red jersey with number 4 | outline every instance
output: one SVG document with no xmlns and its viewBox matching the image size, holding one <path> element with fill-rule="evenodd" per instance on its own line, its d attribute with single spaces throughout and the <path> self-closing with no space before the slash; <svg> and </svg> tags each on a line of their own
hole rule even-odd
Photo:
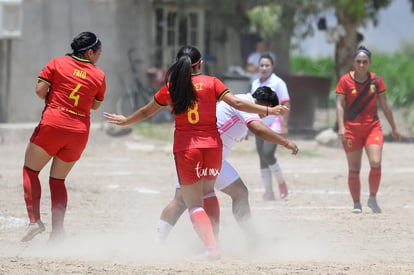
<svg viewBox="0 0 414 275">
<path fill-rule="evenodd" d="M 193 148 L 216 148 L 222 146 L 220 136 L 216 124 L 216 104 L 228 91 L 227 87 L 218 79 L 214 77 L 199 74 L 192 76 L 192 81 L 198 98 L 196 104 L 186 112 L 175 116 L 174 152 L 186 150 Z M 166 84 L 155 94 L 155 100 L 159 105 L 164 106 L 171 105 L 171 97 Z"/>
<path fill-rule="evenodd" d="M 362 83 L 357 82 L 352 76 L 351 73 L 346 74 L 341 77 L 336 88 L 336 94 L 344 95 L 346 103 L 344 118 L 345 121 L 350 121 L 362 123 L 367 122 L 367 123 L 378 120 L 377 106 L 376 103 L 378 94 L 385 92 L 386 88 L 381 77 L 371 72 L 368 79 Z"/>
<path fill-rule="evenodd" d="M 43 112 L 41 124 L 46 124 L 55 127 L 67 129 L 76 132 L 85 132 L 89 131 L 90 123 L 90 111 L 93 104 L 94 100 L 103 101 L 106 88 L 106 84 L 105 75 L 103 71 L 88 60 L 79 58 L 75 56 L 64 56 L 52 59 L 45 67 L 39 75 L 38 80 L 44 81 L 50 85 L 50 89 L 45 101 L 46 106 Z"/>
</svg>

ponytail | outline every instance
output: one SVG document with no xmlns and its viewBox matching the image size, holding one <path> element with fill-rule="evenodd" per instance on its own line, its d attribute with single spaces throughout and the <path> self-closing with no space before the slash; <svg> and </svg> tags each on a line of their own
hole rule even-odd
<svg viewBox="0 0 414 275">
<path fill-rule="evenodd" d="M 197 95 L 194 88 L 191 78 L 192 74 L 192 67 L 197 65 L 201 60 L 201 55 L 198 50 L 194 47 L 190 46 L 183 46 L 177 54 L 176 61 L 169 69 L 167 72 L 168 88 L 172 100 L 173 110 L 172 112 L 176 115 L 184 113 L 196 103 L 197 99 Z"/>
</svg>

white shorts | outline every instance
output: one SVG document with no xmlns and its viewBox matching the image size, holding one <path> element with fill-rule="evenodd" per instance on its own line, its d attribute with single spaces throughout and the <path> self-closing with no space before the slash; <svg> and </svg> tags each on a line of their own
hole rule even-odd
<svg viewBox="0 0 414 275">
<path fill-rule="evenodd" d="M 215 187 L 216 189 L 221 190 L 222 190 L 230 185 L 240 177 L 238 173 L 230 164 L 227 160 L 223 160 L 221 170 L 219 175 L 216 180 Z M 176 184 L 176 189 L 180 188 L 180 186 L 177 179 Z"/>
</svg>

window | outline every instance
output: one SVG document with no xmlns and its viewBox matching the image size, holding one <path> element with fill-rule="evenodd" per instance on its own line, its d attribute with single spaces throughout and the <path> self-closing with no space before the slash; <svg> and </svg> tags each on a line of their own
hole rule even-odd
<svg viewBox="0 0 414 275">
<path fill-rule="evenodd" d="M 174 6 L 168 5 L 164 7 L 157 7 L 155 10 L 155 43 L 155 66 L 162 67 L 167 67 L 173 63 L 175 58 L 176 53 L 181 46 L 186 45 L 191 45 L 196 46 L 203 54 L 205 47 L 205 28 L 205 10 L 198 8 L 189 8 L 184 11 L 178 9 Z"/>
</svg>

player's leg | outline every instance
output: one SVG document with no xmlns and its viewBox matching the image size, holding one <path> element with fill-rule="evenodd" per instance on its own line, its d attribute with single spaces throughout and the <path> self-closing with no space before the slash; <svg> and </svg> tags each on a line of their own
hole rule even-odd
<svg viewBox="0 0 414 275">
<path fill-rule="evenodd" d="M 348 165 L 348 185 L 350 193 L 354 203 L 354 206 L 352 212 L 355 213 L 362 213 L 362 207 L 360 201 L 361 188 L 360 177 L 361 164 L 363 148 L 364 145 L 363 142 L 366 137 L 364 127 L 359 124 L 351 123 L 345 123 L 346 132 L 345 139 L 343 142 L 343 147 L 345 151 Z"/>
<path fill-rule="evenodd" d="M 216 149 L 203 150 L 204 167 L 208 173 L 206 176 L 206 182 L 205 187 L 203 191 L 203 207 L 211 221 L 216 240 L 218 240 L 219 231 L 220 223 L 220 209 L 219 202 L 214 189 L 216 180 L 221 170 L 222 164 L 222 150 Z"/>
<path fill-rule="evenodd" d="M 203 193 L 204 185 L 210 184 L 204 179 L 200 180 L 200 181 L 190 185 L 183 185 L 181 188 L 183 198 L 188 209 L 191 221 L 196 232 L 207 248 L 207 249 L 212 250 L 217 249 L 217 243 L 214 234 L 211 222 L 203 207 Z"/>
<path fill-rule="evenodd" d="M 250 219 L 250 207 L 248 199 L 248 190 L 247 188 L 241 179 L 238 173 L 231 165 L 227 160 L 223 160 L 220 174 L 217 178 L 215 185 L 215 188 L 223 192 L 231 197 L 232 201 L 232 212 L 237 222 L 240 223 L 247 219 Z"/>
<path fill-rule="evenodd" d="M 202 149 L 192 149 L 185 151 L 174 152 L 175 161 L 177 169 L 179 181 L 181 186 L 181 193 L 189 214 L 194 229 L 199 237 L 208 249 L 206 257 L 213 259 L 217 256 L 216 251 L 219 253 L 211 222 L 203 206 L 204 195 L 214 191 L 215 176 L 213 180 L 208 180 L 205 176 L 212 170 L 220 171 L 221 163 L 221 148 L 218 148 L 218 151 L 214 154 L 219 156 L 219 162 L 214 165 L 216 166 L 205 166 L 204 157 L 204 153 Z"/>
<path fill-rule="evenodd" d="M 50 234 L 50 241 L 59 241 L 63 240 L 65 236 L 64 225 L 64 219 L 66 211 L 68 198 L 66 189 L 65 180 L 67 176 L 77 161 L 67 162 L 62 160 L 57 157 L 54 157 L 52 163 L 50 173 L 49 181 L 49 185 L 51 197 L 51 210 L 52 230 Z"/>
<path fill-rule="evenodd" d="M 276 159 L 275 154 L 277 146 L 276 144 L 266 141 L 263 142 L 262 152 L 264 161 L 268 166 L 273 176 L 275 177 L 278 184 L 279 193 L 281 198 L 286 198 L 287 194 L 288 196 L 288 191 L 285 179 L 284 178 L 283 173 L 278 160 Z"/>
<path fill-rule="evenodd" d="M 251 212 L 248 197 L 248 190 L 245 184 L 244 184 L 236 170 L 233 168 L 227 160 L 223 160 L 222 167 L 220 174 L 217 179 L 215 185 L 216 189 L 220 190 L 231 197 L 232 201 L 232 213 L 243 232 L 246 237 L 248 244 L 249 250 L 257 246 L 257 234 L 254 228 L 253 223 L 251 219 Z"/>
<path fill-rule="evenodd" d="M 348 165 L 348 185 L 351 196 L 354 204 L 353 213 L 362 213 L 362 207 L 360 201 L 361 186 L 360 179 L 361 160 L 362 156 L 362 149 L 357 151 L 347 152 L 346 154 Z"/>
<path fill-rule="evenodd" d="M 246 237 L 247 242 L 249 249 L 251 249 L 257 246 L 257 233 L 254 226 L 253 222 L 251 218 L 251 211 L 248 198 L 248 190 L 241 178 L 239 178 L 231 184 L 225 188 L 221 190 L 232 198 L 232 211 L 234 216 L 236 220 L 243 232 Z"/>
<path fill-rule="evenodd" d="M 65 237 L 64 224 L 64 219 L 66 211 L 68 198 L 65 180 L 67 176 L 75 164 L 77 160 L 79 160 L 88 140 L 88 133 L 82 133 L 66 132 L 62 134 L 62 130 L 58 129 L 54 129 L 55 136 L 60 136 L 61 146 L 52 161 L 50 172 L 49 183 L 51 198 L 51 206 L 52 232 L 51 230 L 49 241 L 54 242 L 62 241 Z"/>
<path fill-rule="evenodd" d="M 256 148 L 258 153 L 260 164 L 260 172 L 264 189 L 263 199 L 266 200 L 275 200 L 274 196 L 272 178 L 272 173 L 264 156 L 264 150 L 263 146 L 265 141 L 261 139 L 258 137 L 256 137 Z"/>
<path fill-rule="evenodd" d="M 370 166 L 369 181 L 369 189 L 370 193 L 368 201 L 368 205 L 374 213 L 381 213 L 382 211 L 377 202 L 377 194 L 379 189 L 381 178 L 382 170 L 381 172 L 382 155 L 383 135 L 378 121 L 373 126 L 373 127 L 367 139 L 365 148 L 369 162 Z"/>
<path fill-rule="evenodd" d="M 161 214 L 156 230 L 155 243 L 164 243 L 170 232 L 175 225 L 181 215 L 185 211 L 186 207 L 181 195 L 181 191 L 180 188 L 176 188 L 175 194 L 173 199 L 166 205 Z"/>
<path fill-rule="evenodd" d="M 39 146 L 29 142 L 26 149 L 23 171 L 23 181 L 24 197 L 27 211 L 30 222 L 25 234 L 21 240 L 22 241 L 29 241 L 38 234 L 42 233 L 45 229 L 44 225 L 41 220 L 40 213 L 41 187 L 39 177 L 39 173 L 52 157 L 49 154 Z"/>
</svg>

